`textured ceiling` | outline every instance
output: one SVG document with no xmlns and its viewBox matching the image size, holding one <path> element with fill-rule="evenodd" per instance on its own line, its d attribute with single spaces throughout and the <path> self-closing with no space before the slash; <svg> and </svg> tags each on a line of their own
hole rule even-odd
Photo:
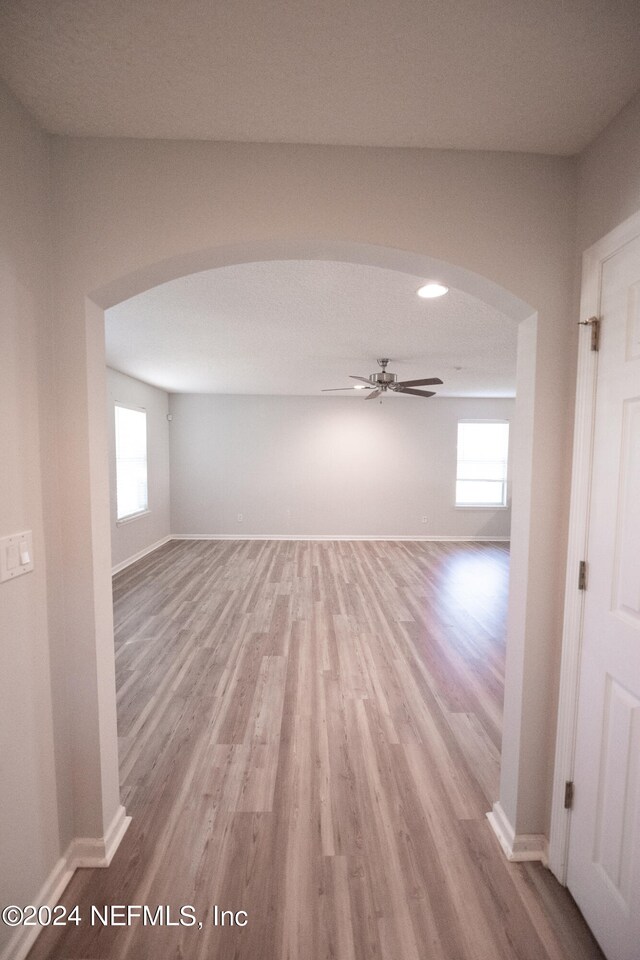
<svg viewBox="0 0 640 960">
<path fill-rule="evenodd" d="M 640 2 L 633 0 L 262 0 L 2 0 L 0 7 L 0 73 L 28 109 L 49 131 L 68 135 L 402 146 L 523 151 L 570 154 L 580 150 L 598 133 L 640 86 Z"/>
<path fill-rule="evenodd" d="M 276 261 L 245 264 L 206 271 L 158 286 L 107 311 L 106 322 L 107 363 L 114 368 L 172 392 L 317 395 L 324 388 L 350 386 L 349 374 L 366 376 L 377 370 L 376 357 L 391 357 L 390 370 L 404 379 L 439 375 L 445 384 L 437 390 L 439 396 L 514 396 L 517 323 L 468 294 L 453 290 L 439 300 L 421 300 L 415 293 L 426 278 L 374 267 L 329 261 Z M 362 396 L 358 391 L 324 396 Z"/>
</svg>

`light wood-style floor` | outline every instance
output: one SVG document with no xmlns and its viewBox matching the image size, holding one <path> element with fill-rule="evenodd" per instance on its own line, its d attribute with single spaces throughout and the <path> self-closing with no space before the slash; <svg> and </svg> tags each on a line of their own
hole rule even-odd
<svg viewBox="0 0 640 960">
<path fill-rule="evenodd" d="M 498 793 L 508 551 L 502 544 L 378 542 L 172 542 L 114 579 L 122 800 L 134 819 L 109 870 L 78 870 L 63 899 L 88 918 L 91 904 L 170 905 L 174 921 L 181 905 L 192 905 L 204 927 L 89 927 L 45 930 L 30 956 L 32 960 L 86 958 L 117 960 L 325 960 L 601 960 L 602 956 L 568 894 L 540 864 L 508 864 L 485 817 Z M 214 926 L 209 920 L 212 907 L 248 913 L 246 927 Z"/>
</svg>

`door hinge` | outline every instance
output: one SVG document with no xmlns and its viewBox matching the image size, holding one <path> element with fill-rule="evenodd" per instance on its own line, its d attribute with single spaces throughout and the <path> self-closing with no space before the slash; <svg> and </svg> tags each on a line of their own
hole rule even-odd
<svg viewBox="0 0 640 960">
<path fill-rule="evenodd" d="M 579 562 L 578 590 L 586 590 L 587 578 L 587 568 L 586 561 L 583 560 Z"/>
<path fill-rule="evenodd" d="M 591 351 L 599 351 L 600 329 L 600 325 L 601 323 L 600 318 L 593 316 L 586 320 L 578 321 L 579 325 L 587 325 L 591 327 Z"/>
<path fill-rule="evenodd" d="M 573 781 L 568 781 L 565 783 L 564 802 L 564 809 L 571 809 L 573 805 L 574 789 L 574 785 Z"/>
</svg>

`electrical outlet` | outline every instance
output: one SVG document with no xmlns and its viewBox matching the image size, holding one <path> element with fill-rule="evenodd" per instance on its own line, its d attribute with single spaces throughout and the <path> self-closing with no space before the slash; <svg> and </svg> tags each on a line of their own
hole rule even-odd
<svg viewBox="0 0 640 960">
<path fill-rule="evenodd" d="M 238 513 L 237 516 L 237 520 L 238 522 L 242 522 L 243 520 L 243 513 Z"/>
<path fill-rule="evenodd" d="M 426 516 L 422 516 L 422 523 L 424 524 L 428 523 L 428 517 Z"/>
</svg>

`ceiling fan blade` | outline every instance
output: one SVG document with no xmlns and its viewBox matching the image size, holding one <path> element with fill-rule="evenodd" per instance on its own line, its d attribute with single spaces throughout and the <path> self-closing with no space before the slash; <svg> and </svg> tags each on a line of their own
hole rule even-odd
<svg viewBox="0 0 640 960">
<path fill-rule="evenodd" d="M 370 380 L 367 378 L 359 377 L 361 376 L 350 375 L 350 379 L 355 379 L 363 382 L 370 386 L 372 385 Z"/>
<path fill-rule="evenodd" d="M 406 394 L 427 398 L 434 396 L 436 392 L 430 391 L 425 391 L 409 388 L 397 384 L 396 388 L 396 392 Z"/>
<path fill-rule="evenodd" d="M 352 385 L 347 387 L 341 388 L 322 388 L 321 392 L 347 391 L 352 391 L 355 389 Z"/>
<path fill-rule="evenodd" d="M 402 381 L 398 382 L 397 386 L 410 387 L 414 387 L 421 386 L 442 384 L 444 382 L 438 378 L 427 378 L 425 379 L 421 379 L 406 381 Z"/>
<path fill-rule="evenodd" d="M 375 398 L 380 395 L 381 391 L 380 389 L 375 389 L 367 395 L 365 399 L 368 400 Z"/>
</svg>

